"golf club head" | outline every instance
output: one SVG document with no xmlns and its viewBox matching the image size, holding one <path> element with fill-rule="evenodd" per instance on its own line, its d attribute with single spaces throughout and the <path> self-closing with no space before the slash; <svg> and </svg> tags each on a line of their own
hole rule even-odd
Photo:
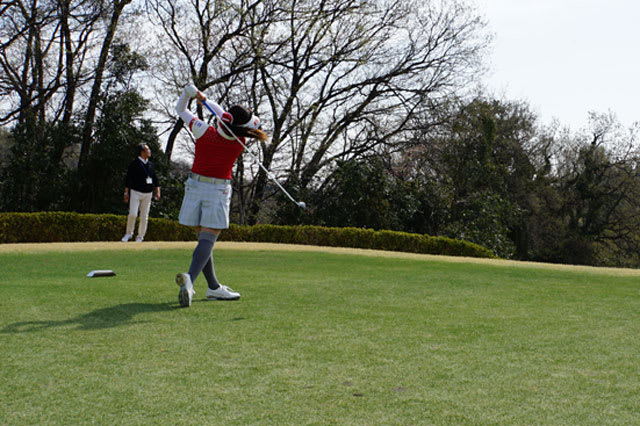
<svg viewBox="0 0 640 426">
<path fill-rule="evenodd" d="M 298 202 L 297 204 L 300 208 L 305 209 L 306 209 L 306 203 L 301 201 L 302 202 Z"/>
</svg>

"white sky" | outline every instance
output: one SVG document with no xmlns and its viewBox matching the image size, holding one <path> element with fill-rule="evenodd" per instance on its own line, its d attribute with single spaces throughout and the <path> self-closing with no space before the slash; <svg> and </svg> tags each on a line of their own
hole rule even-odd
<svg viewBox="0 0 640 426">
<path fill-rule="evenodd" d="M 475 0 L 478 10 L 485 18 L 494 37 L 490 69 L 484 84 L 498 97 L 503 96 L 510 100 L 525 100 L 539 116 L 543 124 L 549 124 L 554 117 L 574 131 L 588 125 L 588 111 L 614 112 L 625 127 L 640 120 L 640 0 Z"/>
</svg>

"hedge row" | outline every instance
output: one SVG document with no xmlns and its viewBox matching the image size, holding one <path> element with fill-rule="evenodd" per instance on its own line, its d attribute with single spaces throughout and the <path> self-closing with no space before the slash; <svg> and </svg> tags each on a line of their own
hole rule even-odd
<svg viewBox="0 0 640 426">
<path fill-rule="evenodd" d="M 221 241 L 266 242 L 371 249 L 457 256 L 484 257 L 494 257 L 491 251 L 481 246 L 469 242 L 442 237 L 391 231 L 379 231 L 357 228 L 331 228 L 316 226 L 285 226 L 265 225 L 243 226 L 233 224 L 219 236 Z M 0 243 L 53 242 L 117 241 L 123 236 L 126 225 L 126 216 L 104 214 L 98 215 L 61 212 L 40 212 L 38 213 L 0 213 Z M 150 217 L 146 241 L 186 241 L 195 239 L 192 229 L 170 220 Z"/>
</svg>

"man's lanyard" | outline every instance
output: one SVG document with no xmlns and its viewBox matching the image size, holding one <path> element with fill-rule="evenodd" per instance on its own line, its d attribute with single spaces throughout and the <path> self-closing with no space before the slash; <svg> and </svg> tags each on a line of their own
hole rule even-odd
<svg viewBox="0 0 640 426">
<path fill-rule="evenodd" d="M 153 184 L 153 180 L 151 176 L 150 175 L 150 170 L 149 172 L 150 167 L 150 163 L 148 160 L 147 164 L 144 163 L 140 157 L 138 159 L 140 162 L 145 172 L 146 176 L 146 181 L 145 179 L 146 184 Z"/>
</svg>

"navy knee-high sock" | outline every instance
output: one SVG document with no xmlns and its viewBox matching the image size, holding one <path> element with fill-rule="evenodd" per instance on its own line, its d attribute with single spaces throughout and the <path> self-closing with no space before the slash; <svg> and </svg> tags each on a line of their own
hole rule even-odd
<svg viewBox="0 0 640 426">
<path fill-rule="evenodd" d="M 214 290 L 220 287 L 220 284 L 215 273 L 214 263 L 212 254 L 207 262 L 202 271 L 202 272 L 206 279 L 210 289 Z"/>
<path fill-rule="evenodd" d="M 196 279 L 205 266 L 211 257 L 213 246 L 217 238 L 217 235 L 203 231 L 201 231 L 198 236 L 198 243 L 192 255 L 192 261 L 188 272 L 191 278 L 192 284 Z"/>
</svg>

